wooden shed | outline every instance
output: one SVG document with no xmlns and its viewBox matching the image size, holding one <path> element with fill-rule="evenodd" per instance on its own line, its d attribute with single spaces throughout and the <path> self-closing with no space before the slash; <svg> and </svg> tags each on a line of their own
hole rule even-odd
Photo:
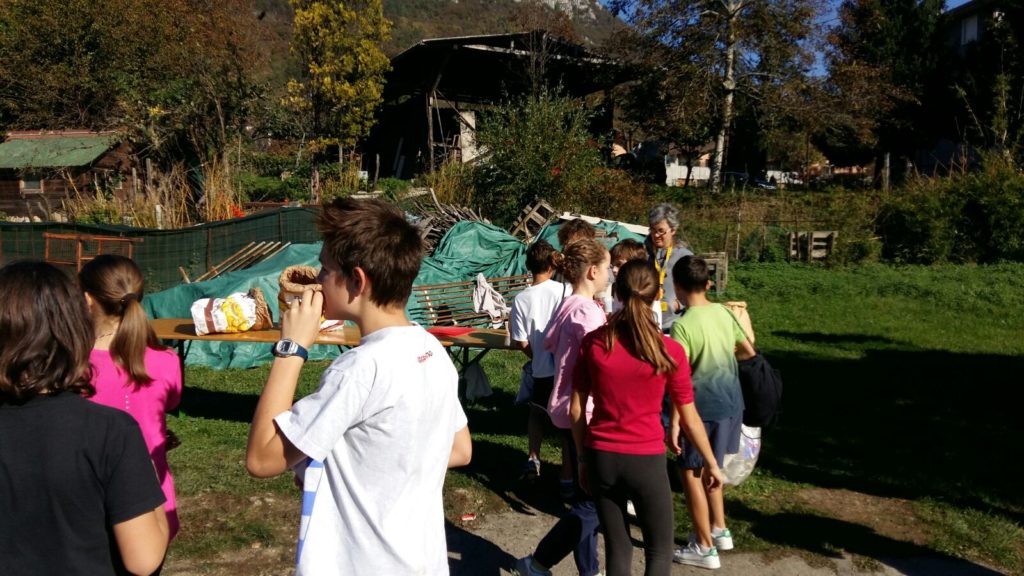
<svg viewBox="0 0 1024 576">
<path fill-rule="evenodd" d="M 10 217 L 36 217 L 47 219 L 52 213 L 61 209 L 63 199 L 76 194 L 94 194 L 99 191 L 122 197 L 133 193 L 137 185 L 131 148 L 117 134 L 86 131 L 17 131 L 8 133 L 5 141 L 0 144 L 0 211 Z"/>
<path fill-rule="evenodd" d="M 446 160 L 472 162 L 481 152 L 475 145 L 477 114 L 504 101 L 528 94 L 542 84 L 559 87 L 563 94 L 576 97 L 599 94 L 630 77 L 631 71 L 614 62 L 595 55 L 581 45 L 559 38 L 541 30 L 517 33 L 426 39 L 393 57 L 376 123 L 364 147 L 366 168 L 383 176 L 409 178 L 423 171 L 431 171 Z M 596 134 L 610 131 L 612 122 L 611 107 L 605 107 L 602 114 L 592 120 L 592 129 Z"/>
</svg>

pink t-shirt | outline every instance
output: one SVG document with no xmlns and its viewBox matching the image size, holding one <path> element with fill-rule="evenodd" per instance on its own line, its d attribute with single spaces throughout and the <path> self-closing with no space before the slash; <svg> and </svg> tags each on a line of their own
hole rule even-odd
<svg viewBox="0 0 1024 576">
<path fill-rule="evenodd" d="M 570 410 L 572 387 L 572 374 L 578 358 L 583 337 L 588 333 L 605 324 L 606 318 L 602 305 L 592 299 L 576 295 L 572 295 L 563 300 L 547 328 L 544 343 L 545 349 L 553 353 L 555 358 L 554 387 L 548 403 L 548 412 L 553 423 L 557 427 L 567 429 L 571 427 Z M 586 408 L 588 421 L 593 411 L 593 400 L 589 399 Z"/>
<path fill-rule="evenodd" d="M 166 412 L 177 407 L 180 400 L 182 389 L 181 365 L 178 356 L 170 349 L 160 351 L 151 348 L 146 351 L 144 361 L 147 373 L 154 379 L 149 386 L 137 387 L 129 381 L 127 373 L 115 363 L 109 351 L 93 349 L 90 356 L 94 371 L 92 383 L 97 393 L 90 399 L 97 403 L 125 411 L 133 416 L 139 425 L 156 470 L 166 499 L 165 507 L 172 539 L 179 529 L 173 480 L 168 467 L 166 453 Z"/>
</svg>

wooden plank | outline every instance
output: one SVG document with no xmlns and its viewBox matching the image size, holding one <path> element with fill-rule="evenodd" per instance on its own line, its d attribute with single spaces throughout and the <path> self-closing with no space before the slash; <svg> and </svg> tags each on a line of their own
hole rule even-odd
<svg viewBox="0 0 1024 576">
<path fill-rule="evenodd" d="M 252 252 L 247 256 L 241 259 L 232 265 L 231 270 L 235 270 L 245 268 L 266 259 L 268 253 L 274 250 L 280 243 L 276 241 L 263 242 L 261 246 Z"/>
<path fill-rule="evenodd" d="M 275 328 L 230 334 L 210 334 L 197 337 L 192 319 L 176 318 L 150 319 L 150 324 L 160 340 L 192 340 L 275 343 L 281 338 L 280 330 Z M 446 347 L 455 346 L 488 349 L 515 349 L 514 345 L 506 340 L 507 332 L 503 329 L 476 329 L 467 334 L 456 336 L 436 335 L 437 339 Z M 347 346 L 357 346 L 360 342 L 360 333 L 358 327 L 346 325 L 342 330 L 321 332 L 314 343 Z"/>
<path fill-rule="evenodd" d="M 231 269 L 230 266 L 235 262 L 249 254 L 259 246 L 255 243 L 251 242 L 237 252 L 229 256 L 220 263 L 213 266 L 205 273 L 194 281 L 204 281 L 214 278 L 223 272 Z"/>
<path fill-rule="evenodd" d="M 229 256 L 219 263 L 210 267 L 206 272 L 195 279 L 196 282 L 206 280 L 214 277 L 219 273 L 219 269 L 228 264 L 238 257 L 240 253 L 251 248 L 255 243 L 251 242 L 245 246 L 245 247 Z"/>
</svg>

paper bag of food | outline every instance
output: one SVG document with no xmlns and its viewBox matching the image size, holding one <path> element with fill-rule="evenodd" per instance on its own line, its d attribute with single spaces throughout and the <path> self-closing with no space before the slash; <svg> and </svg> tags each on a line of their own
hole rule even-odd
<svg viewBox="0 0 1024 576">
<path fill-rule="evenodd" d="M 191 307 L 191 314 L 197 335 L 216 333 L 236 333 L 271 328 L 272 322 L 269 308 L 260 288 L 254 287 L 247 293 L 235 293 L 223 298 L 202 298 L 193 303 Z"/>
</svg>

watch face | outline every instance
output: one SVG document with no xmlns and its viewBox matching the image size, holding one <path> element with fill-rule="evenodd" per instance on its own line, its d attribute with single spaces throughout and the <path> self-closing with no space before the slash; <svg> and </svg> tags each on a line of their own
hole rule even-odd
<svg viewBox="0 0 1024 576">
<path fill-rule="evenodd" d="M 286 339 L 278 342 L 276 346 L 276 352 L 281 355 L 287 356 L 295 354 L 298 348 L 297 344 L 290 340 Z"/>
</svg>

